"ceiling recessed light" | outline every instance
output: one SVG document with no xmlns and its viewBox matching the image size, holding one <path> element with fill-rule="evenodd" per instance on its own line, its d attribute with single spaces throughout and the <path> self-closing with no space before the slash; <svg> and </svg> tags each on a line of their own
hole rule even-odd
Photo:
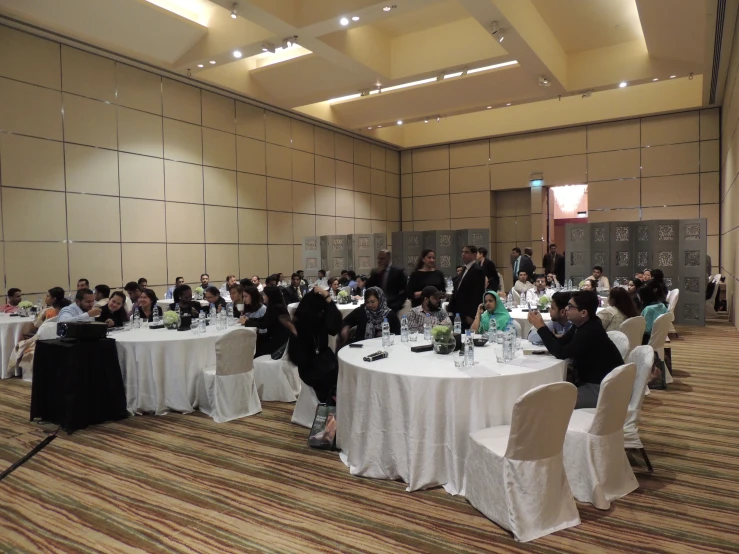
<svg viewBox="0 0 739 554">
<path fill-rule="evenodd" d="M 368 127 L 368 130 L 372 130 L 372 127 Z"/>
<path fill-rule="evenodd" d="M 507 103 L 506 106 L 511 106 L 511 103 Z"/>
<path fill-rule="evenodd" d="M 197 67 L 202 68 L 205 66 L 202 64 L 198 64 Z"/>
<path fill-rule="evenodd" d="M 672 79 L 676 78 L 676 75 L 672 75 L 671 74 L 670 79 Z"/>
<path fill-rule="evenodd" d="M 652 81 L 655 82 L 653 81 L 658 81 L 658 78 L 653 78 Z"/>
<path fill-rule="evenodd" d="M 343 26 L 345 26 L 349 24 L 349 20 L 345 17 L 344 17 L 340 19 L 340 24 Z"/>
<path fill-rule="evenodd" d="M 242 53 L 240 51 L 236 50 L 233 52 L 233 56 L 236 58 L 240 58 L 242 57 Z"/>
<path fill-rule="evenodd" d="M 358 16 L 354 16 L 350 19 L 352 19 L 352 21 L 359 21 L 360 19 L 360 17 Z"/>
<path fill-rule="evenodd" d="M 232 7 L 232 10 L 230 16 L 233 19 L 237 19 L 238 15 L 238 7 L 237 3 L 234 3 Z"/>
<path fill-rule="evenodd" d="M 424 121 L 424 123 L 428 124 L 427 123 L 429 122 L 427 117 Z"/>
<path fill-rule="evenodd" d="M 397 125 L 402 125 L 403 123 L 403 121 L 402 120 L 398 120 L 397 123 Z"/>
<path fill-rule="evenodd" d="M 377 125 L 377 128 L 382 128 L 382 125 Z"/>
<path fill-rule="evenodd" d="M 217 62 L 213 60 L 212 59 L 209 63 L 213 65 L 217 64 L 215 63 Z"/>
<path fill-rule="evenodd" d="M 387 12 L 391 10 L 392 9 L 391 6 L 385 6 L 381 9 L 383 9 L 383 11 Z"/>
<path fill-rule="evenodd" d="M 627 83 L 625 82 L 621 82 L 619 85 L 620 88 L 625 88 L 627 85 Z"/>
<path fill-rule="evenodd" d="M 490 109 L 493 107 L 491 106 L 487 106 L 486 109 Z"/>
</svg>

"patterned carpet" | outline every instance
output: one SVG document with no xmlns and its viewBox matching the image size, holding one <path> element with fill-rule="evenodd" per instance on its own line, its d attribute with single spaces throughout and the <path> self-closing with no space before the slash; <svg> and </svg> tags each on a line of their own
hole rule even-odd
<svg viewBox="0 0 739 554">
<path fill-rule="evenodd" d="M 656 471 L 651 476 L 634 460 L 640 488 L 605 512 L 578 503 L 583 525 L 522 545 L 460 498 L 450 496 L 441 489 L 406 494 L 402 483 L 353 478 L 335 453 L 312 451 L 305 446 L 308 431 L 289 423 L 293 405 L 269 403 L 260 415 L 220 426 L 200 414 L 138 417 L 60 436 L 24 466 L 0 483 L 0 552 L 360 552 L 397 554 L 403 552 L 640 552 L 739 552 L 739 333 L 725 321 L 702 328 L 682 328 L 672 347 L 676 381 L 669 390 L 651 394 L 645 401 L 642 438 Z M 15 379 L 0 381 L 0 470 L 4 470 L 43 438 L 45 429 L 29 422 L 30 385 Z"/>
</svg>

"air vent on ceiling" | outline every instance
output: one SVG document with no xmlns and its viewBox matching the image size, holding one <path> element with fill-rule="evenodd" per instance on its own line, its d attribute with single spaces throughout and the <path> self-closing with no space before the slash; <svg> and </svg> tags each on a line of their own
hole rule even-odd
<svg viewBox="0 0 739 554">
<path fill-rule="evenodd" d="M 713 58 L 709 104 L 715 105 L 718 80 L 718 76 L 720 64 L 721 50 L 723 35 L 724 20 L 726 7 L 726 0 L 717 0 L 717 6 Z"/>
</svg>

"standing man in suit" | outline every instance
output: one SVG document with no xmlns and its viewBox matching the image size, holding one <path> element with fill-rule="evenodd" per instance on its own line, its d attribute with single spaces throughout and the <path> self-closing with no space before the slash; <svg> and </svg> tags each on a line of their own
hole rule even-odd
<svg viewBox="0 0 739 554">
<path fill-rule="evenodd" d="M 564 284 L 564 258 L 561 254 L 557 253 L 557 245 L 553 243 L 549 245 L 549 251 L 543 256 L 543 272 L 545 275 L 554 274 L 560 284 Z"/>
<path fill-rule="evenodd" d="M 407 298 L 406 288 L 407 282 L 407 278 L 402 268 L 399 268 L 391 265 L 391 253 L 387 250 L 381 250 L 377 256 L 377 267 L 373 269 L 366 284 L 367 288 L 375 286 L 383 290 L 385 294 L 387 304 L 389 308 L 397 313 L 402 309 Z"/>
<path fill-rule="evenodd" d="M 499 278 L 497 269 L 493 261 L 487 258 L 488 252 L 487 247 L 477 247 L 477 261 L 483 270 L 484 273 L 487 280 L 485 290 L 491 290 L 497 292 L 499 289 Z"/>
<path fill-rule="evenodd" d="M 465 265 L 465 269 L 462 275 L 455 285 L 453 296 L 448 308 L 449 313 L 455 314 L 459 313 L 462 321 L 462 332 L 471 327 L 485 291 L 485 273 L 476 260 L 478 249 L 471 245 L 465 245 L 462 250 L 462 261 Z"/>
<path fill-rule="evenodd" d="M 526 271 L 527 273 L 529 282 L 533 284 L 535 273 L 536 267 L 531 257 L 533 254 L 533 250 L 528 247 L 524 249 L 524 253 L 520 261 L 519 271 Z"/>
</svg>

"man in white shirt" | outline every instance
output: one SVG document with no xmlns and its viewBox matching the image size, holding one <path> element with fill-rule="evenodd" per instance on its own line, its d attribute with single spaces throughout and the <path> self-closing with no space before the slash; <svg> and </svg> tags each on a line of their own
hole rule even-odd
<svg viewBox="0 0 739 554">
<path fill-rule="evenodd" d="M 237 279 L 235 275 L 228 275 L 224 284 L 220 288 L 220 296 L 230 303 L 230 287 L 237 284 Z"/>
<path fill-rule="evenodd" d="M 251 283 L 255 286 L 256 286 L 260 293 L 261 291 L 262 293 L 264 286 L 261 282 L 259 277 L 257 275 L 253 275 L 251 279 Z"/>
<path fill-rule="evenodd" d="M 176 277 L 175 285 L 174 286 L 169 288 L 165 294 L 165 299 L 173 299 L 173 293 L 175 288 L 183 284 L 184 284 L 184 277 Z"/>
<path fill-rule="evenodd" d="M 522 269 L 518 274 L 518 279 L 514 285 L 513 289 L 517 292 L 523 297 L 529 289 L 530 289 L 534 286 L 528 281 L 528 273 Z"/>
<path fill-rule="evenodd" d="M 58 322 L 92 322 L 101 313 L 101 309 L 93 305 L 95 301 L 93 291 L 89 289 L 79 289 L 76 294 L 74 303 L 61 309 L 58 318 Z"/>
<path fill-rule="evenodd" d="M 554 335 L 558 337 L 564 335 L 572 325 L 572 322 L 567 319 L 567 305 L 571 296 L 571 292 L 560 291 L 553 295 L 549 308 L 549 313 L 551 320 L 545 324 Z M 537 329 L 533 327 L 528 336 L 528 341 L 535 345 L 542 345 L 543 341 L 539 335 Z"/>
<path fill-rule="evenodd" d="M 542 296 L 547 296 L 546 276 L 542 275 L 537 275 L 534 286 L 526 291 L 526 302 L 531 303 L 537 304 L 539 300 Z"/>
<path fill-rule="evenodd" d="M 587 278 L 595 281 L 598 289 L 610 290 L 610 284 L 608 278 L 602 274 L 603 270 L 601 266 L 593 266 L 593 271 L 592 275 Z"/>
</svg>

